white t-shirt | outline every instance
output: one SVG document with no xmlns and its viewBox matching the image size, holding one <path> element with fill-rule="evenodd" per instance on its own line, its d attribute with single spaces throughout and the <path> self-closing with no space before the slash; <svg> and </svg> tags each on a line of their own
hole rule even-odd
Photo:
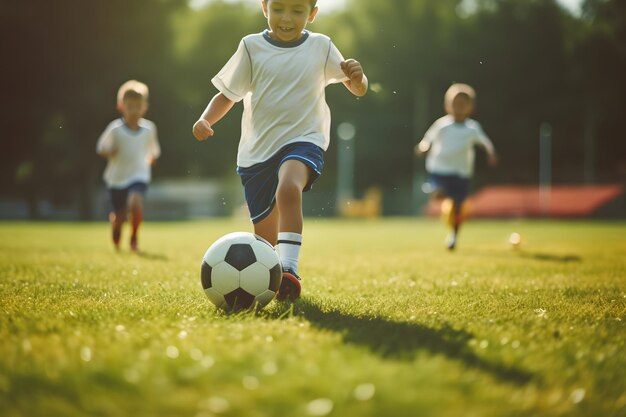
<svg viewBox="0 0 626 417">
<path fill-rule="evenodd" d="M 478 122 L 472 119 L 467 119 L 462 123 L 457 123 L 451 115 L 446 115 L 433 123 L 422 140 L 431 146 L 426 159 L 426 168 L 429 173 L 448 175 L 455 174 L 465 178 L 469 178 L 473 175 L 475 152 L 475 145 L 483 146 L 490 153 L 494 151 L 493 145 Z"/>
<path fill-rule="evenodd" d="M 266 31 L 244 37 L 235 53 L 212 81 L 216 88 L 229 99 L 235 102 L 244 101 L 244 106 L 237 162 L 240 167 L 247 167 L 265 161 L 286 144 L 301 141 L 313 143 L 326 150 L 330 141 L 330 111 L 325 100 L 325 86 L 348 80 L 340 67 L 343 57 L 330 39 L 324 35 L 305 31 L 300 40 L 292 44 L 281 44 L 271 39 Z"/>
<path fill-rule="evenodd" d="M 100 137 L 97 143 L 96 151 L 99 153 L 103 151 L 117 150 L 116 156 L 109 158 L 103 177 L 109 188 L 123 188 L 135 182 L 142 182 L 149 183 L 151 179 L 151 169 L 150 164 L 151 160 L 159 157 L 161 152 L 155 124 L 149 120 L 139 119 L 139 129 L 131 130 L 121 118 L 110 123 Z"/>
</svg>

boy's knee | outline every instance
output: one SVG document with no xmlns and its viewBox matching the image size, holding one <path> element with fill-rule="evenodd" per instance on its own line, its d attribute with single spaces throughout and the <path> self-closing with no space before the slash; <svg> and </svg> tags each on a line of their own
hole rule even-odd
<svg viewBox="0 0 626 417">
<path fill-rule="evenodd" d="M 110 218 L 113 223 L 120 224 L 126 221 L 127 219 L 127 212 L 126 210 L 123 210 L 119 211 L 113 212 Z"/>
<path fill-rule="evenodd" d="M 142 198 L 141 194 L 137 193 L 130 193 L 129 197 L 127 202 L 129 210 L 137 210 L 142 208 Z"/>
<path fill-rule="evenodd" d="M 278 204 L 287 204 L 299 201 L 301 197 L 302 189 L 300 185 L 293 181 L 287 180 L 279 182 L 276 194 L 276 199 Z"/>
</svg>

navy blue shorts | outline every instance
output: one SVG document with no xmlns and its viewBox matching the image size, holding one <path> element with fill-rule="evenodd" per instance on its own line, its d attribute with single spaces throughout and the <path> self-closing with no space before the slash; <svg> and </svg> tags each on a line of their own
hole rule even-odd
<svg viewBox="0 0 626 417">
<path fill-rule="evenodd" d="M 469 187 L 470 183 L 469 179 L 454 174 L 448 175 L 430 173 L 428 180 L 423 189 L 428 192 L 435 192 L 444 197 L 451 198 L 455 203 L 462 204 L 469 195 Z"/>
<path fill-rule="evenodd" d="M 138 193 L 144 196 L 148 188 L 148 184 L 143 182 L 135 182 L 130 185 L 124 188 L 109 188 L 110 199 L 114 211 L 117 212 L 123 211 L 127 209 L 127 205 L 128 197 L 130 193 Z"/>
<path fill-rule="evenodd" d="M 285 146 L 267 160 L 249 167 L 238 167 L 237 171 L 244 187 L 245 197 L 250 213 L 252 223 L 258 223 L 270 214 L 275 204 L 275 196 L 278 185 L 278 173 L 281 166 L 286 160 L 299 160 L 309 167 L 310 171 L 309 180 L 303 191 L 308 191 L 319 177 L 323 169 L 324 162 L 323 157 L 325 152 L 318 146 L 308 142 L 295 142 Z"/>
</svg>

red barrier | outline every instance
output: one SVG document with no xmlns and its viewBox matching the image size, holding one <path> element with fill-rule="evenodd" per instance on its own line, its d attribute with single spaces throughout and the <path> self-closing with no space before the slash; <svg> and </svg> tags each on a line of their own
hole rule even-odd
<svg viewBox="0 0 626 417">
<path fill-rule="evenodd" d="M 589 217 L 600 208 L 623 194 L 625 190 L 623 185 L 601 185 L 583 186 L 553 186 L 550 190 L 546 189 L 542 190 L 537 186 L 497 186 L 487 187 L 472 195 L 467 202 L 469 207 L 470 217 L 479 218 L 494 217 Z M 425 213 L 430 216 L 440 216 L 440 202 L 432 201 L 426 206 Z"/>
</svg>

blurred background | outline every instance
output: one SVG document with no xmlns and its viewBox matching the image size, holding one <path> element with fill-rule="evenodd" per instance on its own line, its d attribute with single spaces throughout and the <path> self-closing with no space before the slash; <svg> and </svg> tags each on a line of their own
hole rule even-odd
<svg viewBox="0 0 626 417">
<path fill-rule="evenodd" d="M 488 169 L 483 152 L 478 152 L 472 189 L 478 197 L 485 190 L 494 216 L 568 215 L 568 211 L 529 209 L 541 189 L 555 192 L 548 204 L 570 207 L 592 200 L 596 203 L 570 216 L 625 217 L 624 186 L 626 179 L 626 0 L 320 0 L 318 18 L 308 29 L 329 35 L 345 56 L 361 60 L 370 81 L 370 92 L 359 100 L 338 84 L 326 90 L 333 117 L 332 139 L 323 176 L 305 199 L 305 215 L 335 216 L 346 201 L 375 201 L 375 210 L 351 215 L 412 215 L 424 213 L 428 200 L 419 187 L 425 178 L 424 161 L 414 157 L 413 148 L 430 124 L 443 114 L 443 93 L 453 81 L 472 84 L 478 93 L 476 117 L 499 150 L 500 166 Z M 3 0 L 0 4 L 0 79 L 4 110 L 0 114 L 0 219 L 106 220 L 108 198 L 101 177 L 106 162 L 95 154 L 96 141 L 108 123 L 119 116 L 114 104 L 118 87 L 127 79 L 139 79 L 150 86 L 150 109 L 146 117 L 157 124 L 163 155 L 153 169 L 153 183 L 147 196 L 146 218 L 155 220 L 243 214 L 243 191 L 234 169 L 242 109 L 240 104 L 216 126 L 216 137 L 205 144 L 196 142 L 190 129 L 216 91 L 210 81 L 233 53 L 242 37 L 267 28 L 258 0 L 226 1 L 196 0 Z M 505 201 L 520 209 L 506 212 L 493 209 Z"/>
</svg>

